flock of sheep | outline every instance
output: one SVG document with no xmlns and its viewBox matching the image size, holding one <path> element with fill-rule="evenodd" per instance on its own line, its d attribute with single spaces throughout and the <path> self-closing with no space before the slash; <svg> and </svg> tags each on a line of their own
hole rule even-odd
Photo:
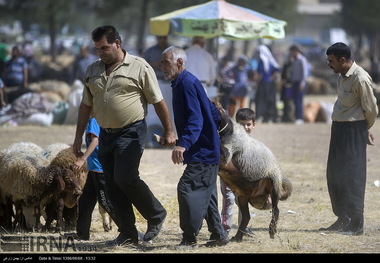
<svg viewBox="0 0 380 263">
<path fill-rule="evenodd" d="M 52 231 L 59 232 L 65 227 L 75 227 L 78 211 L 78 207 L 77 203 L 86 182 L 88 171 L 86 165 L 79 170 L 74 170 L 73 165 L 76 159 L 71 147 L 66 144 L 58 143 L 50 145 L 44 149 L 34 143 L 28 142 L 19 142 L 11 145 L 0 152 L 0 167 L 2 167 L 0 174 L 0 227 L 6 231 L 50 231 L 54 220 L 56 220 L 56 224 Z M 41 224 L 41 215 L 44 219 L 45 223 Z M 101 218 L 105 219 L 104 210 Z"/>
</svg>

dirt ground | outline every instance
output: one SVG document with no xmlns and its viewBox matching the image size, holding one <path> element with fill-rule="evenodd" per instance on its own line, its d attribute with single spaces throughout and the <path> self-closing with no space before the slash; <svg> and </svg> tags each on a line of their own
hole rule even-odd
<svg viewBox="0 0 380 263">
<path fill-rule="evenodd" d="M 367 153 L 368 162 L 367 171 L 367 180 L 364 217 L 365 219 L 364 236 L 348 236 L 337 233 L 324 233 L 317 230 L 321 227 L 325 227 L 337 220 L 332 212 L 326 184 L 325 174 L 331 124 L 325 123 L 306 123 L 302 125 L 286 124 L 266 124 L 258 123 L 252 135 L 267 145 L 273 152 L 281 165 L 283 176 L 287 177 L 292 181 L 294 190 L 291 197 L 287 201 L 279 202 L 280 216 L 278 227 L 278 233 L 274 239 L 269 238 L 268 228 L 271 216 L 270 211 L 260 211 L 250 208 L 251 213 L 254 213 L 249 225 L 255 235 L 245 237 L 242 243 L 230 243 L 224 247 L 208 248 L 204 246 L 209 236 L 205 222 L 198 237 L 199 249 L 192 251 L 180 252 L 173 250 L 173 246 L 178 244 L 181 240 L 181 232 L 178 219 L 178 206 L 176 196 L 176 186 L 184 168 L 182 165 L 174 165 L 170 160 L 171 149 L 146 149 L 144 153 L 140 167 L 141 176 L 168 211 L 168 215 L 160 235 L 150 244 L 142 244 L 137 248 L 124 247 L 110 248 L 104 245 L 105 241 L 114 239 L 118 234 L 115 224 L 112 231 L 108 232 L 103 231 L 99 214 L 96 209 L 93 215 L 90 241 L 76 242 L 75 248 L 71 247 L 65 252 L 78 253 L 90 252 L 85 255 L 122 254 L 136 253 L 147 254 L 162 254 L 191 253 L 197 254 L 216 253 L 231 253 L 298 254 L 321 253 L 325 254 L 358 253 L 380 253 L 380 212 L 379 208 L 380 188 L 375 182 L 380 179 L 380 145 L 369 146 Z M 30 141 L 44 147 L 52 143 L 60 142 L 72 144 L 74 138 L 75 126 L 54 125 L 49 127 L 26 126 L 10 127 L 0 127 L 0 150 L 15 142 Z M 138 228 L 143 234 L 146 229 L 146 223 L 136 211 Z M 377 140 L 380 140 L 380 119 L 371 130 L 375 135 Z M 238 206 L 234 206 L 234 223 L 231 235 L 236 234 Z M 22 233 L 21 235 L 46 235 L 58 237 L 56 233 Z M 221 204 L 220 193 L 219 198 Z"/>
</svg>

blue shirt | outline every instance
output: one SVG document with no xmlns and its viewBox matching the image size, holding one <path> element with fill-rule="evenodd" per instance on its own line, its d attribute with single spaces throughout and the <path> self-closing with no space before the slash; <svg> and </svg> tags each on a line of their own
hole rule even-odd
<svg viewBox="0 0 380 263">
<path fill-rule="evenodd" d="M 266 82 L 271 82 L 273 81 L 271 78 L 274 72 L 279 72 L 280 70 L 281 69 L 276 67 L 272 64 L 270 64 L 269 69 L 268 71 L 265 70 L 264 65 L 262 60 L 260 59 L 259 61 L 257 70 L 260 75 L 262 75 L 262 77 L 261 81 Z"/>
<path fill-rule="evenodd" d="M 6 86 L 10 87 L 23 86 L 24 84 L 24 70 L 28 68 L 28 64 L 26 60 L 22 57 L 17 57 L 19 58 L 8 60 L 5 65 L 5 72 L 6 72 L 4 81 Z"/>
<path fill-rule="evenodd" d="M 74 65 L 74 80 L 77 79 L 83 81 L 84 76 L 86 72 L 88 66 L 98 59 L 98 57 L 94 55 L 90 54 L 86 57 L 77 57 L 75 62 Z"/>
<path fill-rule="evenodd" d="M 91 141 L 90 135 L 92 134 L 96 136 L 97 137 L 99 137 L 100 131 L 100 127 L 94 117 L 91 117 L 89 121 L 86 128 L 86 133 L 85 140 L 87 148 L 90 145 Z M 87 169 L 91 171 L 100 172 L 102 173 L 103 171 L 102 167 L 98 159 L 98 146 L 96 146 L 96 147 L 89 157 L 87 159 Z"/>
<path fill-rule="evenodd" d="M 233 96 L 241 97 L 245 97 L 247 95 L 248 91 L 248 76 L 249 72 L 251 69 L 249 65 L 244 65 L 246 66 L 240 67 L 239 65 L 235 65 L 230 71 L 230 73 L 231 71 L 234 78 L 234 84 L 233 89 L 232 89 L 230 94 Z"/>
<path fill-rule="evenodd" d="M 172 83 L 173 98 L 172 99 L 174 116 L 174 120 L 178 136 L 178 146 L 184 147 L 186 150 L 184 153 L 184 164 L 192 162 L 199 162 L 207 164 L 215 164 L 219 163 L 220 157 L 220 140 L 218 132 L 218 128 L 221 120 L 215 105 L 210 101 L 205 92 L 204 88 L 198 79 L 192 74 L 185 69 Z"/>
</svg>

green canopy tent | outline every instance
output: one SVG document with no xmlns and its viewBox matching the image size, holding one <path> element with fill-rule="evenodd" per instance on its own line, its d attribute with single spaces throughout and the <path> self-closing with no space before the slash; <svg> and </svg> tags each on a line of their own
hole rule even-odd
<svg viewBox="0 0 380 263">
<path fill-rule="evenodd" d="M 201 4 L 192 6 L 154 17 L 150 19 L 150 32 L 154 35 L 166 35 L 173 34 L 187 37 L 200 36 L 207 38 L 221 37 L 233 40 L 246 40 L 262 38 L 275 39 L 280 39 L 285 37 L 285 32 L 284 28 L 287 23 L 285 22 L 243 7 L 231 4 L 223 0 L 216 0 Z"/>
</svg>

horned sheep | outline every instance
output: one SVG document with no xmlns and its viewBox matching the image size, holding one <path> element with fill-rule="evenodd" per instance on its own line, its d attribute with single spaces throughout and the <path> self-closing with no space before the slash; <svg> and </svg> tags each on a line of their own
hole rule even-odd
<svg viewBox="0 0 380 263">
<path fill-rule="evenodd" d="M 43 156 L 49 160 L 52 165 L 56 165 L 63 168 L 67 168 L 71 169 L 71 165 L 73 165 L 76 160 L 72 147 L 66 144 L 62 143 L 56 143 L 48 146 L 43 150 Z M 77 208 L 77 203 L 65 203 L 66 224 L 69 228 L 75 226 L 78 213 Z M 102 220 L 102 224 L 105 231 L 108 231 L 112 229 L 112 220 L 104 209 L 99 205 L 99 212 L 101 216 Z M 86 181 L 87 175 L 87 167 L 85 166 L 78 171 L 74 171 L 79 180 L 79 184 L 83 190 Z M 48 228 L 51 222 L 55 216 L 50 212 L 51 207 L 50 206 L 47 218 L 46 228 Z M 70 200 L 65 200 L 68 202 Z"/>
<path fill-rule="evenodd" d="M 57 220 L 56 231 L 62 229 L 62 220 L 64 213 L 65 208 L 65 219 L 67 227 L 75 227 L 76 221 L 78 214 L 78 205 L 77 205 L 79 197 L 71 192 L 65 192 L 62 197 L 64 202 L 64 206 L 60 205 L 56 197 L 53 197 L 44 204 L 47 210 L 45 229 L 49 229 L 52 222 L 55 218 Z M 74 170 L 73 166 L 76 160 L 73 150 L 69 145 L 60 143 L 56 143 L 48 146 L 42 151 L 42 155 L 49 161 L 51 166 L 58 167 L 62 169 L 66 169 L 70 170 L 74 173 L 75 177 L 78 181 L 78 186 L 83 190 L 87 177 L 88 172 L 86 164 L 78 170 Z"/>
<path fill-rule="evenodd" d="M 40 208 L 40 202 L 45 199 L 54 196 L 63 204 L 63 196 L 65 192 L 72 192 L 75 196 L 79 197 L 81 193 L 81 189 L 78 184 L 78 180 L 74 175 L 72 171 L 68 169 L 63 169 L 56 166 L 50 165 L 48 161 L 40 155 L 32 151 L 20 149 L 11 151 L 7 150 L 2 153 L 0 164 L 2 168 L 0 175 L 0 190 L 4 198 L 9 198 L 15 207 L 15 222 L 14 227 L 22 223 L 22 205 L 35 208 L 36 223 L 35 227 L 38 227 L 39 218 L 41 214 Z"/>
</svg>

